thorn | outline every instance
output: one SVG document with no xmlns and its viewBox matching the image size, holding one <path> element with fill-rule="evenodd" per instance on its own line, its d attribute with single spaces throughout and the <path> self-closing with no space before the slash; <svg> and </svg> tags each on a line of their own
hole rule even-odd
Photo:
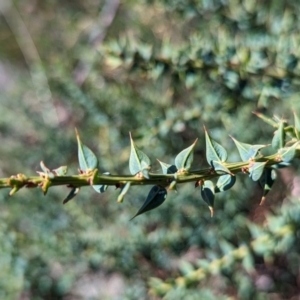
<svg viewBox="0 0 300 300">
<path fill-rule="evenodd" d="M 264 205 L 266 198 L 264 195 L 261 199 L 261 201 L 259 205 L 261 206 Z"/>
<path fill-rule="evenodd" d="M 209 209 L 211 214 L 211 219 L 213 217 L 214 213 L 214 208 L 210 206 L 209 205 Z"/>
</svg>

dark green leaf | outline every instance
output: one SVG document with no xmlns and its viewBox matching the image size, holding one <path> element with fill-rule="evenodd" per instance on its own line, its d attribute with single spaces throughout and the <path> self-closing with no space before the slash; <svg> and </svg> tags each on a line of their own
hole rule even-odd
<svg viewBox="0 0 300 300">
<path fill-rule="evenodd" d="M 78 157 L 80 169 L 83 171 L 87 171 L 94 170 L 98 165 L 98 160 L 94 153 L 93 153 L 91 149 L 90 149 L 82 143 L 79 135 L 77 129 L 75 129 L 76 133 L 77 140 L 78 144 Z"/>
<path fill-rule="evenodd" d="M 202 198 L 207 204 L 210 210 L 211 214 L 211 216 L 213 216 L 214 210 L 214 201 L 215 195 L 213 182 L 208 180 L 207 181 L 206 180 L 202 186 L 201 184 L 201 194 Z"/>
<path fill-rule="evenodd" d="M 280 163 L 272 165 L 272 168 L 275 169 L 280 169 L 285 168 L 291 165 L 290 163 L 282 162 L 280 162 Z"/>
<path fill-rule="evenodd" d="M 275 131 L 274 136 L 272 140 L 272 147 L 277 150 L 283 148 L 285 143 L 285 135 L 284 126 L 285 122 L 283 121 L 282 120 L 279 124 L 278 129 Z"/>
<path fill-rule="evenodd" d="M 235 144 L 238 149 L 242 161 L 248 161 L 251 159 L 255 158 L 259 151 L 261 149 L 267 146 L 265 145 L 253 145 L 245 143 L 242 143 L 231 137 Z"/>
<path fill-rule="evenodd" d="M 164 188 L 160 186 L 157 185 L 152 187 L 144 203 L 140 209 L 138 211 L 135 216 L 132 217 L 131 220 L 137 216 L 155 208 L 161 205 L 165 200 L 167 196 L 167 190 Z"/>
<path fill-rule="evenodd" d="M 163 174 L 173 174 L 177 172 L 177 169 L 175 165 L 173 165 L 167 164 L 158 160 L 158 161 L 160 164 L 161 165 Z"/>
<path fill-rule="evenodd" d="M 193 151 L 195 146 L 198 139 L 196 139 L 194 143 L 189 147 L 185 149 L 178 154 L 175 159 L 175 164 L 178 170 L 189 170 L 191 166 L 193 159 Z"/>
<path fill-rule="evenodd" d="M 263 173 L 266 162 L 254 162 L 256 163 L 252 163 L 249 168 L 249 176 L 255 181 L 259 180 Z"/>
<path fill-rule="evenodd" d="M 236 180 L 236 176 L 231 176 L 233 175 L 225 174 L 227 175 L 220 176 L 217 182 L 215 189 L 215 193 L 228 190 L 235 184 Z"/>
<path fill-rule="evenodd" d="M 79 193 L 80 189 L 79 187 L 74 187 L 76 188 L 72 188 L 72 189 L 68 195 L 63 201 L 63 204 L 65 204 L 75 197 L 78 193 Z"/>
<path fill-rule="evenodd" d="M 206 149 L 206 154 L 207 162 L 211 165 L 212 165 L 212 161 L 218 161 L 225 162 L 227 159 L 227 152 L 224 147 L 219 144 L 212 139 L 211 138 L 208 133 L 206 129 L 204 128 L 205 129 Z"/>
<path fill-rule="evenodd" d="M 273 184 L 276 178 L 276 175 L 275 170 L 274 170 L 270 168 L 266 168 L 263 173 L 263 174 L 259 180 L 259 183 L 260 185 L 263 189 L 263 196 L 262 200 L 263 202 L 264 198 L 269 192 L 270 191 Z"/>
<path fill-rule="evenodd" d="M 144 170 L 150 170 L 150 165 L 151 163 L 149 157 L 136 146 L 132 138 L 130 132 L 131 148 L 130 157 L 129 161 L 129 165 L 130 173 L 133 175 L 138 174 L 136 173 L 142 172 L 145 178 L 149 178 L 148 172 Z"/>
</svg>

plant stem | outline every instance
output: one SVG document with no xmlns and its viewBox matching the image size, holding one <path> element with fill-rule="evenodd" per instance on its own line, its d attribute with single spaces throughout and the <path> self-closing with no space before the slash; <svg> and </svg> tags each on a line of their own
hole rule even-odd
<svg viewBox="0 0 300 300">
<path fill-rule="evenodd" d="M 8 178 L 0 178 L 0 188 L 11 188 L 15 190 L 12 194 L 23 187 L 33 188 L 36 187 L 43 187 L 46 181 L 49 187 L 54 186 L 83 187 L 83 186 L 96 185 L 123 186 L 127 182 L 131 182 L 131 185 L 156 185 L 167 186 L 174 180 L 176 180 L 177 184 L 189 182 L 196 182 L 202 180 L 206 180 L 218 177 L 224 175 L 216 173 L 212 168 L 205 168 L 207 169 L 192 170 L 186 173 L 174 174 L 159 174 L 149 173 L 149 179 L 144 178 L 143 176 L 121 175 L 97 175 L 98 170 L 94 170 L 89 173 L 69 176 L 56 176 L 52 177 L 46 176 L 36 176 L 28 177 L 22 174 L 15 175 Z M 237 162 L 233 163 L 226 163 L 225 165 L 233 175 L 241 172 L 245 172 L 251 162 Z M 266 166 L 269 166 L 282 162 L 277 153 L 272 155 L 255 159 L 256 162 L 267 162 Z"/>
</svg>

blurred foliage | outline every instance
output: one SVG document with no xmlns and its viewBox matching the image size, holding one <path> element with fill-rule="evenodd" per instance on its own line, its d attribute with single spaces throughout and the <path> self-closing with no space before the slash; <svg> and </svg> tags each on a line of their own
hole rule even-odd
<svg viewBox="0 0 300 300">
<path fill-rule="evenodd" d="M 195 151 L 194 166 L 206 166 L 203 124 L 208 128 L 212 136 L 227 149 L 230 161 L 239 161 L 238 154 L 228 134 L 243 142 L 259 144 L 271 143 L 273 130 L 251 113 L 257 111 L 282 117 L 292 117 L 292 109 L 299 112 L 300 38 L 300 5 L 297 1 L 209 0 L 174 0 L 140 1 L 98 0 L 56 1 L 3 0 L 0 4 L 0 177 L 6 177 L 19 172 L 31 174 L 38 170 L 41 159 L 52 169 L 67 164 L 72 174 L 78 169 L 75 127 L 83 134 L 86 144 L 98 154 L 101 172 L 127 173 L 130 150 L 129 130 L 134 135 L 136 143 L 150 156 L 171 164 L 177 154 L 199 137 Z M 77 198 L 65 206 L 61 203 L 68 191 L 62 188 L 52 189 L 45 198 L 40 191 L 25 190 L 10 199 L 5 191 L 0 192 L 0 299 L 216 299 L 296 299 L 299 295 L 299 228 L 300 223 L 298 162 L 293 167 L 280 171 L 274 190 L 269 193 L 264 206 L 258 206 L 262 193 L 262 189 L 248 178 L 239 177 L 233 189 L 216 198 L 215 215 L 212 219 L 200 198 L 200 191 L 189 184 L 178 187 L 178 193 L 171 192 L 161 207 L 129 222 L 149 191 L 146 187 L 132 188 L 122 204 L 116 204 L 117 192 L 110 189 L 103 195 L 95 194 L 92 189 L 84 189 Z M 158 162 L 153 168 L 159 170 Z"/>
</svg>

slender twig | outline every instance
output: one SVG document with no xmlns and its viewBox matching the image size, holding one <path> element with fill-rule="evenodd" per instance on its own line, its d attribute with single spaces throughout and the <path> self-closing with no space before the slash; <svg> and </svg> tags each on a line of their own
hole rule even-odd
<svg viewBox="0 0 300 300">
<path fill-rule="evenodd" d="M 28 177 L 23 174 L 19 174 L 12 176 L 9 178 L 0 178 L 0 188 L 10 188 L 15 190 L 10 194 L 13 194 L 21 188 L 24 187 L 32 188 L 37 187 L 41 187 L 45 193 L 49 187 L 54 186 L 82 187 L 92 185 L 104 185 L 122 187 L 126 182 L 131 182 L 131 185 L 155 185 L 168 186 L 175 179 L 177 184 L 180 184 L 190 182 L 197 182 L 219 177 L 225 174 L 224 172 L 217 172 L 210 168 L 206 168 L 192 171 L 173 174 L 159 174 L 149 173 L 149 178 L 144 178 L 140 173 L 134 176 L 130 175 L 110 175 L 98 174 L 98 169 L 92 170 L 83 174 L 68 176 L 49 176 L 41 172 L 39 176 L 32 176 Z M 281 160 L 277 153 L 269 156 L 263 157 L 247 162 L 226 163 L 225 166 L 233 175 L 242 172 L 247 174 L 247 169 L 252 162 L 266 162 L 266 166 L 270 166 L 281 162 Z"/>
</svg>

